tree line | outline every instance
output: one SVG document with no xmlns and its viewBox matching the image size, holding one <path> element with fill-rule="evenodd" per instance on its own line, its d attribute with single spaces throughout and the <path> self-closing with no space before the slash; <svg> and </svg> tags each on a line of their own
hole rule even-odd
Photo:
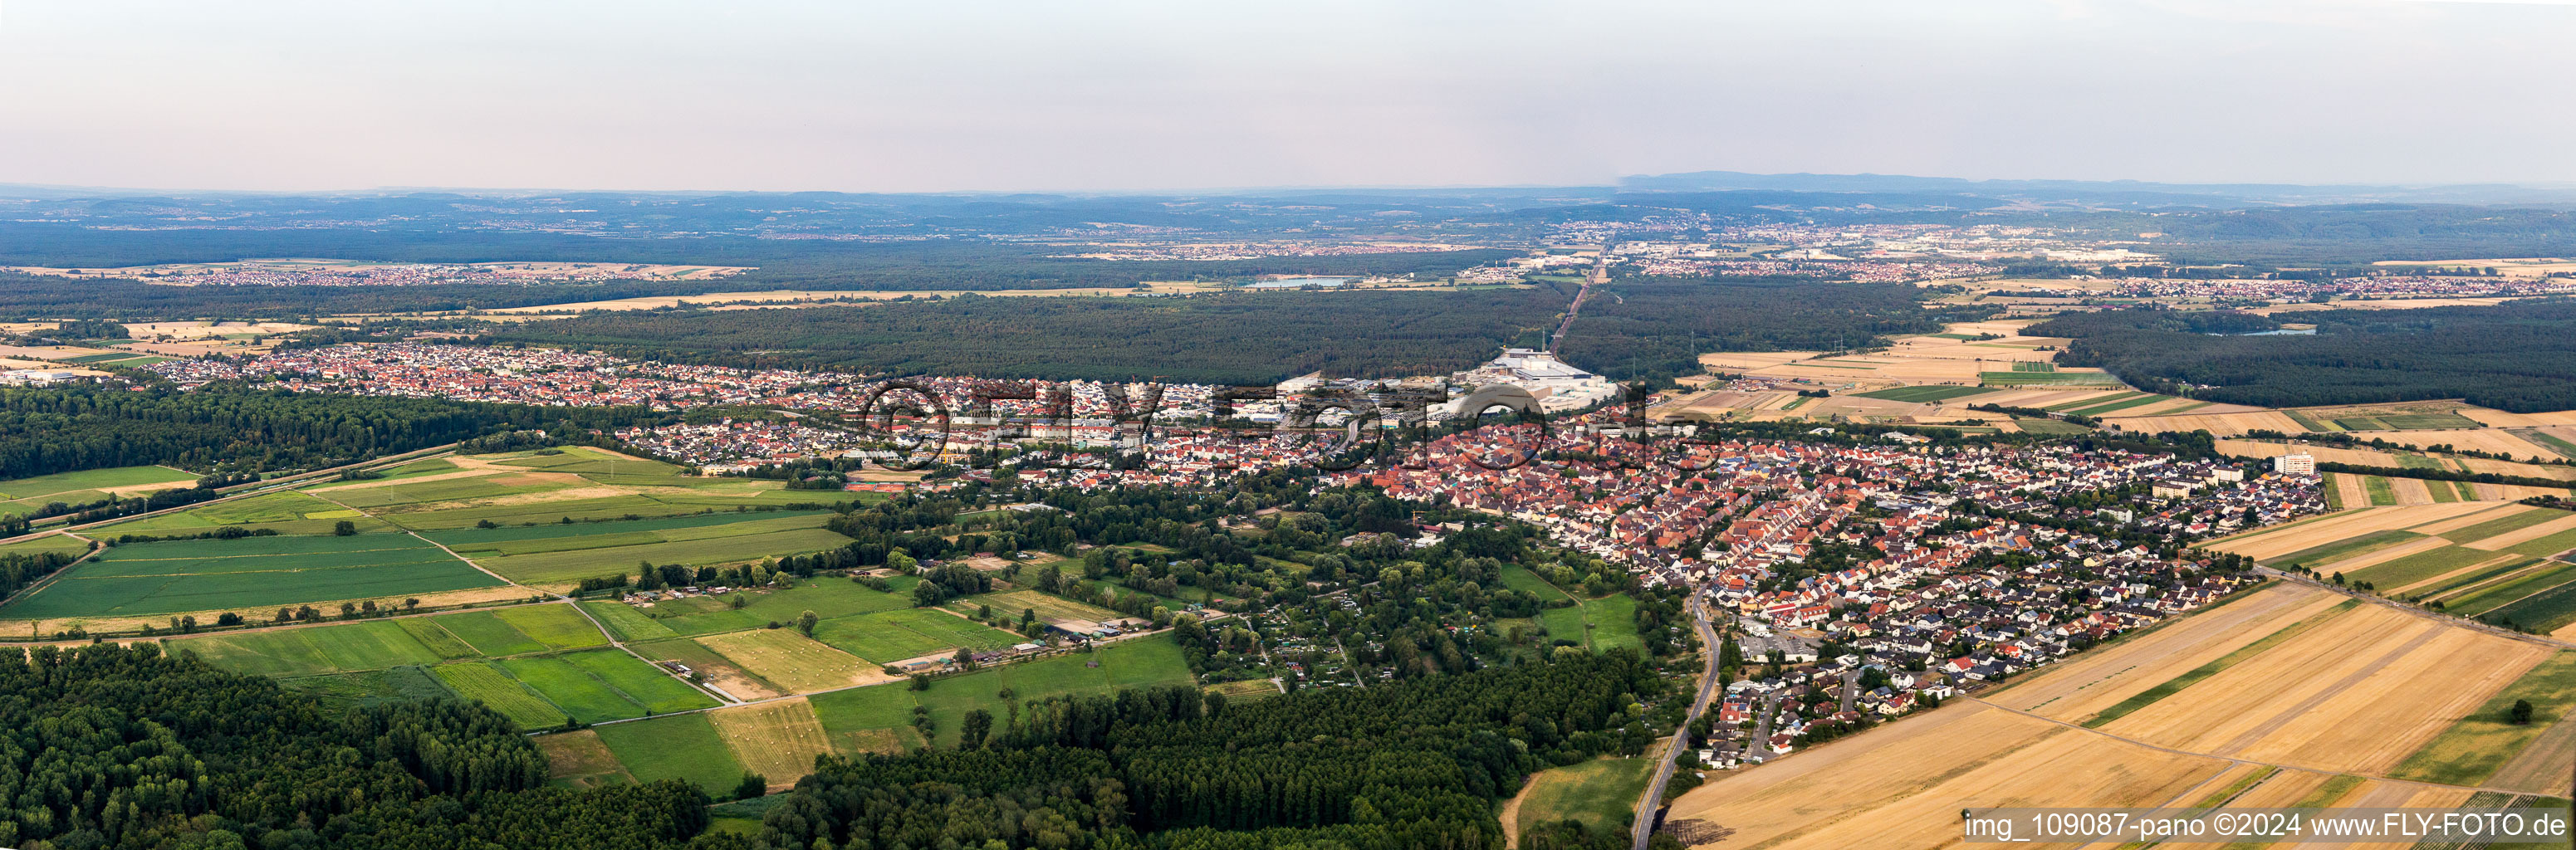
<svg viewBox="0 0 2576 850">
<path fill-rule="evenodd" d="M 661 416 L 643 408 L 566 408 L 414 398 L 370 397 L 253 390 L 217 384 L 194 392 L 161 387 L 135 391 L 85 387 L 0 389 L 0 480 L 78 470 L 152 464 L 251 471 L 323 467 L 466 440 L 503 430 L 552 429 L 574 432 L 656 422 Z"/>
<path fill-rule="evenodd" d="M 2057 360 L 2064 365 L 2104 367 L 2140 389 L 2223 402 L 2274 407 L 2377 403 L 2459 398 L 2477 405 L 2521 413 L 2576 409 L 2576 334 L 2576 300 L 2554 298 L 2514 301 L 2490 307 L 2439 307 L 2403 310 L 2328 310 L 2298 314 L 2299 320 L 2317 325 L 2315 335 L 2240 336 L 2263 323 L 2228 319 L 2230 330 L 2207 330 L 2215 319 L 2164 309 L 2137 309 L 2066 315 L 2030 327 L 2025 334 L 2074 338 Z"/>
<path fill-rule="evenodd" d="M 1617 746 L 1619 728 L 1638 723 L 1638 700 L 1662 695 L 1662 681 L 1634 655 L 1618 651 L 1354 689 L 1314 689 L 1242 705 L 1180 687 L 1032 701 L 977 747 L 818 760 L 817 770 L 765 815 L 759 834 L 708 835 L 705 848 L 835 848 L 841 850 L 948 847 L 1053 848 L 1262 848 L 1306 845 L 1360 848 L 1483 848 L 1501 844 L 1493 805 L 1517 790 L 1524 776 L 1550 764 L 1572 763 Z"/>
<path fill-rule="evenodd" d="M 262 678 L 225 672 L 190 657 L 166 656 L 155 643 L 45 648 L 0 664 L 0 783 L 0 846 L 50 850 L 117 848 L 188 850 L 475 847 L 647 850 L 681 847 L 708 824 L 705 793 L 680 781 L 582 790 L 548 786 L 546 758 L 502 716 L 476 704 L 447 699 L 328 708 Z"/>
</svg>

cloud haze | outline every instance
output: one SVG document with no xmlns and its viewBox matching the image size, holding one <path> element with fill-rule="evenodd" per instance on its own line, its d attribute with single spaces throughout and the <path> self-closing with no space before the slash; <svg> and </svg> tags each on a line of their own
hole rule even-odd
<svg viewBox="0 0 2576 850">
<path fill-rule="evenodd" d="M 2575 5 L 2453 2 L 2045 2 L 1830 2 L 1765 4 L 1593 2 L 1017 3 L 324 2 L 166 3 L 113 0 L 12 0 L 0 9 L 0 182 L 183 188 L 308 190 L 407 186 L 896 191 L 1164 189 L 1301 185 L 1600 184 L 1624 174 L 1702 170 L 1900 173 L 1957 177 L 2297 182 L 2576 182 Z"/>
</svg>

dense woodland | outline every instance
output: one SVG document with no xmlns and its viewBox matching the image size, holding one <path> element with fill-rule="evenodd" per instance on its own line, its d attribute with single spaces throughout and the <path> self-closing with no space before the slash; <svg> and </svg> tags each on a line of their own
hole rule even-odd
<svg viewBox="0 0 2576 850">
<path fill-rule="evenodd" d="M 1991 312 L 1991 308 L 1927 309 L 1922 303 L 1924 290 L 1905 284 L 1825 283 L 1803 279 L 1628 278 L 1596 291 L 1571 325 L 1559 351 L 1571 364 L 1618 379 L 1666 379 L 1699 373 L 1697 354 L 1721 351 L 1832 350 L 1883 345 L 1888 334 L 1936 332 L 1946 322 L 1970 320 Z"/>
<path fill-rule="evenodd" d="M 2280 407 L 2461 398 L 2475 404 L 2519 413 L 2576 408 L 2576 300 L 2533 299 L 2489 307 L 2445 307 L 2401 310 L 2344 309 L 2296 314 L 2297 321 L 2317 324 L 2316 335 L 2239 335 L 2278 326 L 2270 320 L 2248 314 L 2195 314 L 2151 308 L 2068 315 L 2030 327 L 2026 335 L 2075 337 L 2058 360 L 2065 365 L 2105 367 L 2138 388 L 2224 402 Z"/>
<path fill-rule="evenodd" d="M 363 397 L 215 388 L 191 392 L 156 389 L 132 392 L 91 387 L 0 389 L 0 480 L 69 471 L 135 465 L 164 464 L 202 471 L 215 468 L 257 471 L 319 467 L 435 446 L 506 430 L 611 428 L 656 420 L 658 415 L 639 408 L 561 408 L 409 398 Z"/>
<path fill-rule="evenodd" d="M 0 665 L 0 845 L 28 850 L 105 850 L 111 848 L 198 850 L 509 847 L 530 850 L 609 850 L 677 847 L 705 828 L 707 796 L 695 787 L 677 781 L 579 791 L 547 786 L 546 760 L 504 717 L 481 706 L 447 699 L 328 709 L 261 678 L 224 672 L 191 658 L 166 657 L 155 644 L 36 648 L 25 661 Z"/>
<path fill-rule="evenodd" d="M 1336 376 L 1395 376 L 1452 372 L 1473 367 L 1530 331 L 1546 328 L 1571 294 L 1542 288 L 1454 292 L 1234 293 L 1164 298 L 1022 298 L 974 296 L 865 306 L 770 310 L 619 313 L 509 326 L 494 332 L 496 340 L 606 350 L 623 356 L 689 360 L 755 367 L 833 367 L 875 372 L 993 377 L 1266 384 L 1319 369 Z"/>
<path fill-rule="evenodd" d="M 1061 698 L 1033 703 L 978 747 L 851 759 L 829 758 L 765 816 L 759 835 L 710 835 L 702 846 L 858 850 L 906 848 L 1204 848 L 1347 847 L 1355 850 L 1495 847 L 1501 842 L 1493 807 L 1533 771 L 1612 750 L 1641 722 L 1640 701 L 1660 694 L 1663 682 L 1631 654 L 1617 651 L 1360 688 L 1312 689 L 1254 703 L 1234 704 L 1184 688 L 1122 691 L 1119 695 Z"/>
</svg>

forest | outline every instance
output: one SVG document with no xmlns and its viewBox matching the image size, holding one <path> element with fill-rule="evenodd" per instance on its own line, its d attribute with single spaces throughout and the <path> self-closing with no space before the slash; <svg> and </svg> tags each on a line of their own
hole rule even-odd
<svg viewBox="0 0 2576 850">
<path fill-rule="evenodd" d="M 1123 691 L 1114 696 L 1056 698 L 1031 704 L 981 742 L 961 749 L 819 760 L 818 770 L 765 815 L 758 835 L 710 835 L 699 842 L 707 848 L 836 848 L 840 850 L 947 847 L 1252 848 L 1305 846 L 1381 850 L 1494 847 L 1502 842 L 1492 808 L 1537 769 L 1612 751 L 1644 732 L 1637 702 L 1661 695 L 1662 681 L 1630 653 L 1566 654 L 1541 662 L 1355 688 L 1308 690 L 1240 705 L 1186 687 Z"/>
<path fill-rule="evenodd" d="M 2191 314 L 2153 308 L 2067 315 L 2024 329 L 2029 335 L 2074 337 L 2057 362 L 2067 365 L 2104 367 L 2140 389 L 2222 402 L 2275 407 L 2376 403 L 2459 398 L 2473 404 L 2521 413 L 2576 409 L 2576 334 L 2576 299 L 2532 299 L 2488 307 L 2441 307 L 2399 310 L 2344 309 L 2299 313 L 2296 320 L 2317 325 L 2316 335 L 2237 335 L 2268 328 L 2268 320 L 2241 314 Z"/>
<path fill-rule="evenodd" d="M 640 359 L 670 359 L 749 367 L 836 368 L 897 374 L 1235 384 L 1268 384 L 1319 369 L 1333 376 L 1371 377 L 1450 373 L 1492 359 L 1504 345 L 1547 326 L 1571 293 L 1542 288 L 1447 292 L 1245 292 L 1161 298 L 1024 298 L 965 296 L 933 301 L 899 301 L 867 306 L 769 310 L 608 313 L 499 328 L 487 339 L 598 350 Z"/>
<path fill-rule="evenodd" d="M 190 393 L 167 388 L 129 391 L 93 387 L 0 389 L 0 480 L 86 469 L 161 463 L 201 471 L 219 468 L 249 472 L 323 467 L 440 445 L 504 430 L 612 428 L 658 420 L 661 416 L 640 408 L 562 408 L 411 398 L 349 396 L 249 390 L 213 385 Z"/>
<path fill-rule="evenodd" d="M 149 643 L 40 648 L 0 666 L 0 781 L 0 846 L 54 850 L 121 848 L 189 850 L 506 847 L 533 850 L 645 850 L 681 847 L 708 824 L 706 793 L 679 781 L 584 790 L 548 786 L 546 760 L 504 717 L 478 705 L 451 700 L 327 708 L 265 679 L 225 672 L 190 657 L 171 657 Z"/>
<path fill-rule="evenodd" d="M 1568 363 L 1618 379 L 1663 380 L 1699 373 L 1697 354 L 1721 351 L 1836 350 L 1884 344 L 1886 335 L 1937 331 L 1946 322 L 1973 320 L 1991 312 L 1991 308 L 1926 309 L 1921 300 L 1925 291 L 1911 285 L 1870 283 L 1822 283 L 1807 279 L 1630 278 L 1617 280 L 1588 300 L 1570 327 L 1559 351 Z"/>
</svg>

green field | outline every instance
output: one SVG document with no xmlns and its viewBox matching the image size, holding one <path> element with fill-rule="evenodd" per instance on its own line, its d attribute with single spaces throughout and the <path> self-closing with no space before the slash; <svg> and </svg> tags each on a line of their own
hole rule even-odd
<svg viewBox="0 0 2576 850">
<path fill-rule="evenodd" d="M 1934 385 L 1898 387 L 1853 394 L 1858 397 L 1904 402 L 1925 403 L 1996 392 L 1995 388 L 1966 386 Z"/>
<path fill-rule="evenodd" d="M 822 528 L 830 512 L 715 513 L 630 521 L 584 522 L 430 532 L 426 536 L 514 580 L 531 583 L 565 583 L 613 573 L 633 574 L 638 563 L 697 565 L 734 562 L 828 550 L 848 545 L 851 539 Z M 553 506 L 532 506 L 522 513 L 537 517 L 556 516 Z"/>
<path fill-rule="evenodd" d="M 429 458 L 403 464 L 394 468 L 378 470 L 382 477 L 350 481 L 332 481 L 301 488 L 310 491 L 323 491 L 366 484 L 403 480 L 436 474 L 455 472 L 461 468 L 447 458 Z"/>
<path fill-rule="evenodd" d="M 2454 589 L 2470 587 L 2495 578 L 2527 568 L 2539 562 L 2539 559 L 2524 557 L 2468 574 L 2454 577 L 2439 583 L 2410 591 L 2410 595 L 2427 599 L 2446 593 Z"/>
<path fill-rule="evenodd" d="M 384 484 L 377 486 L 348 486 L 327 490 L 330 499 L 348 506 L 380 513 L 398 511 L 407 506 L 499 497 L 567 489 L 578 483 L 577 479 L 570 481 L 527 480 L 528 476 L 505 473 L 492 475 Z"/>
<path fill-rule="evenodd" d="M 1530 778 L 1515 821 L 1524 831 L 1536 825 L 1572 819 L 1582 822 L 1589 831 L 1621 834 L 1634 820 L 1634 811 L 1657 764 L 1656 759 L 1605 757 L 1568 766 L 1547 769 Z"/>
<path fill-rule="evenodd" d="M 677 678 L 622 651 L 601 648 L 558 656 L 606 684 L 650 713 L 660 714 L 718 706 L 717 701 Z"/>
<path fill-rule="evenodd" d="M 1989 385 L 2009 386 L 2030 385 L 2117 385 L 2118 381 L 2113 375 L 2101 372 L 2031 372 L 2018 370 L 2002 372 L 1980 372 L 1979 377 L 1982 383 Z"/>
<path fill-rule="evenodd" d="M 2012 419 L 2015 425 L 2024 432 L 2042 435 L 2073 435 L 2090 433 L 2092 429 L 2075 424 L 2053 419 L 2017 416 Z"/>
<path fill-rule="evenodd" d="M 918 746 L 927 742 L 911 724 L 916 701 L 911 692 L 898 685 L 883 685 L 841 691 L 815 696 L 809 699 L 812 709 L 836 748 L 844 752 L 854 752 Z"/>
<path fill-rule="evenodd" d="M 770 622 L 791 623 L 809 609 L 824 619 L 911 607 L 910 588 L 920 579 L 903 575 L 890 580 L 890 592 L 878 592 L 848 580 L 821 578 L 804 581 L 786 590 L 738 591 L 725 597 L 701 596 L 657 602 L 650 608 L 628 607 L 677 635 L 702 635 L 764 627 Z M 741 596 L 747 601 L 740 610 L 730 607 L 730 598 Z"/>
<path fill-rule="evenodd" d="M 383 669 L 398 666 L 435 664 L 446 660 L 554 651 L 603 645 L 606 639 L 567 605 L 548 604 L 426 617 L 367 620 L 351 623 L 232 633 L 168 640 L 170 649 L 194 651 L 210 663 L 240 672 L 278 678 Z"/>
<path fill-rule="evenodd" d="M 341 705 L 362 705 L 446 698 L 453 698 L 457 695 L 424 667 L 404 666 L 390 669 L 279 680 L 280 685 L 330 704 Z"/>
<path fill-rule="evenodd" d="M 1584 600 L 1582 606 L 1587 623 L 1591 626 L 1590 632 L 1591 642 L 1595 649 L 1604 651 L 1624 647 L 1635 649 L 1640 645 L 1635 622 L 1635 600 L 1624 594 L 1614 594 L 1597 599 Z"/>
<path fill-rule="evenodd" d="M 2539 557 L 2554 557 L 2576 548 L 2576 529 L 2560 532 L 2506 547 L 2504 551 Z"/>
<path fill-rule="evenodd" d="M 560 454 L 546 455 L 534 454 L 494 461 L 498 465 L 553 472 L 584 474 L 588 473 L 652 476 L 672 476 L 678 472 L 677 466 L 657 461 L 621 457 L 609 452 L 584 446 L 562 448 Z"/>
<path fill-rule="evenodd" d="M 2397 778 L 2460 785 L 2476 785 L 2490 777 L 2524 747 L 2576 707 L 2576 651 L 2559 650 L 2405 759 L 2389 774 Z M 2516 700 L 2529 700 L 2535 708 L 2532 723 L 2517 726 L 2509 722 L 2508 711 Z"/>
<path fill-rule="evenodd" d="M 421 641 L 407 625 L 425 620 L 376 620 L 338 625 L 281 629 L 170 640 L 165 644 L 173 651 L 192 651 L 211 664 L 241 673 L 273 677 L 291 677 L 376 670 L 400 666 L 429 665 L 471 654 L 455 652 L 456 644 L 434 645 Z"/>
<path fill-rule="evenodd" d="M 480 702 L 502 714 L 522 729 L 541 729 L 564 724 L 564 714 L 552 704 L 487 662 L 465 662 L 437 666 L 431 670 L 442 682 L 461 696 Z"/>
<path fill-rule="evenodd" d="M 2397 504 L 2397 498 L 2393 489 L 2393 485 L 2387 478 L 2379 476 L 2361 476 L 2371 506 L 2393 506 Z"/>
<path fill-rule="evenodd" d="M 2305 411 L 2289 409 L 2280 411 L 2303 428 L 2309 431 L 2320 432 L 2328 432 L 2337 430 L 2324 421 Z"/>
<path fill-rule="evenodd" d="M 2521 627 L 2544 633 L 2551 632 L 2576 621 L 2576 576 L 2568 576 L 2562 571 L 2559 576 L 2570 580 L 2547 589 L 2534 592 L 2518 600 L 2498 606 L 2488 611 L 2486 617 L 2500 621 L 2508 620 Z"/>
<path fill-rule="evenodd" d="M 745 772 L 705 714 L 692 713 L 601 726 L 595 730 L 599 738 L 640 783 L 674 778 L 691 782 L 718 795 L 729 795 Z"/>
<path fill-rule="evenodd" d="M 364 534 L 352 536 L 279 536 L 134 544 L 110 548 L 33 594 L 0 609 L 0 616 L 20 618 L 163 614 L 231 609 L 254 611 L 272 606 L 367 598 L 381 598 L 495 586 L 503 583 L 409 535 Z"/>
<path fill-rule="evenodd" d="M 1519 565 L 1507 565 L 1502 569 L 1500 577 L 1502 584 L 1511 589 L 1536 596 L 1543 604 L 1555 600 L 1572 598 L 1527 568 Z"/>
<path fill-rule="evenodd" d="M 578 603 L 595 618 L 619 641 L 636 642 L 668 639 L 677 636 L 670 628 L 643 615 L 633 606 L 614 601 L 595 600 Z"/>
<path fill-rule="evenodd" d="M 0 546 L 0 555 L 14 555 L 29 556 L 50 553 L 60 553 L 77 555 L 89 551 L 90 545 L 87 541 L 62 534 L 50 534 Z"/>
<path fill-rule="evenodd" d="M 2169 400 L 2174 397 L 2147 393 L 2138 393 L 2131 396 L 2114 398 L 2104 403 L 2098 403 L 2067 411 L 2072 414 L 2097 417 L 2118 411 Z"/>
<path fill-rule="evenodd" d="M 2576 579 L 2576 566 L 2552 561 L 2521 575 L 2445 602 L 2445 610 L 2453 615 L 2475 617 L 2533 594 Z"/>
<path fill-rule="evenodd" d="M 2053 363 L 2044 361 L 2013 361 L 2011 372 L 2030 373 L 2053 373 L 2057 371 L 2057 367 Z"/>
<path fill-rule="evenodd" d="M 822 620 L 813 635 L 816 639 L 878 665 L 934 654 L 943 654 L 960 647 L 978 650 L 998 649 L 1026 641 L 1021 635 L 992 628 L 945 612 L 926 609 L 901 609 Z"/>
<path fill-rule="evenodd" d="M 2349 581 L 2366 581 L 2383 591 L 2405 586 L 2484 561 L 2504 556 L 2504 554 L 2453 546 L 2443 547 L 2413 554 L 2357 570 L 2346 575 Z"/>
<path fill-rule="evenodd" d="M 503 671 L 560 708 L 571 718 L 586 723 L 641 717 L 644 713 L 642 705 L 626 698 L 597 677 L 559 656 L 533 656 L 507 659 L 495 662 Z M 608 650 L 618 656 L 624 653 Z"/>
<path fill-rule="evenodd" d="M 158 484 L 168 484 L 176 486 L 192 485 L 200 476 L 166 466 L 129 466 L 60 473 L 20 479 L 0 480 L 0 499 L 17 500 L 39 498 L 61 493 Z"/>
<path fill-rule="evenodd" d="M 54 502 L 76 505 L 104 500 L 110 496 L 101 488 L 137 487 L 145 485 L 165 484 L 172 488 L 192 485 L 198 475 L 163 466 L 132 466 L 79 471 L 0 481 L 0 517 L 30 514 Z"/>
<path fill-rule="evenodd" d="M 964 715 L 980 707 L 1003 719 L 1010 715 L 1009 703 L 1062 695 L 1111 692 L 1119 689 L 1193 682 L 1177 643 L 1167 634 L 1111 643 L 1089 653 L 1074 653 L 934 679 L 928 691 L 910 691 L 902 684 L 888 684 L 812 696 L 813 710 L 837 745 L 850 749 L 866 749 L 851 743 L 886 738 L 911 743 L 913 707 L 927 707 L 935 729 L 931 739 L 943 745 L 955 745 Z M 999 695 L 1005 690 L 1012 692 L 1008 701 Z"/>
<path fill-rule="evenodd" d="M 271 529 L 282 535 L 329 536 L 338 521 L 349 520 L 363 533 L 391 530 L 388 524 L 301 492 L 285 491 L 207 505 L 198 508 L 111 525 L 101 530 L 101 534 L 166 534 L 172 532 L 196 532 L 229 525 Z"/>
</svg>

